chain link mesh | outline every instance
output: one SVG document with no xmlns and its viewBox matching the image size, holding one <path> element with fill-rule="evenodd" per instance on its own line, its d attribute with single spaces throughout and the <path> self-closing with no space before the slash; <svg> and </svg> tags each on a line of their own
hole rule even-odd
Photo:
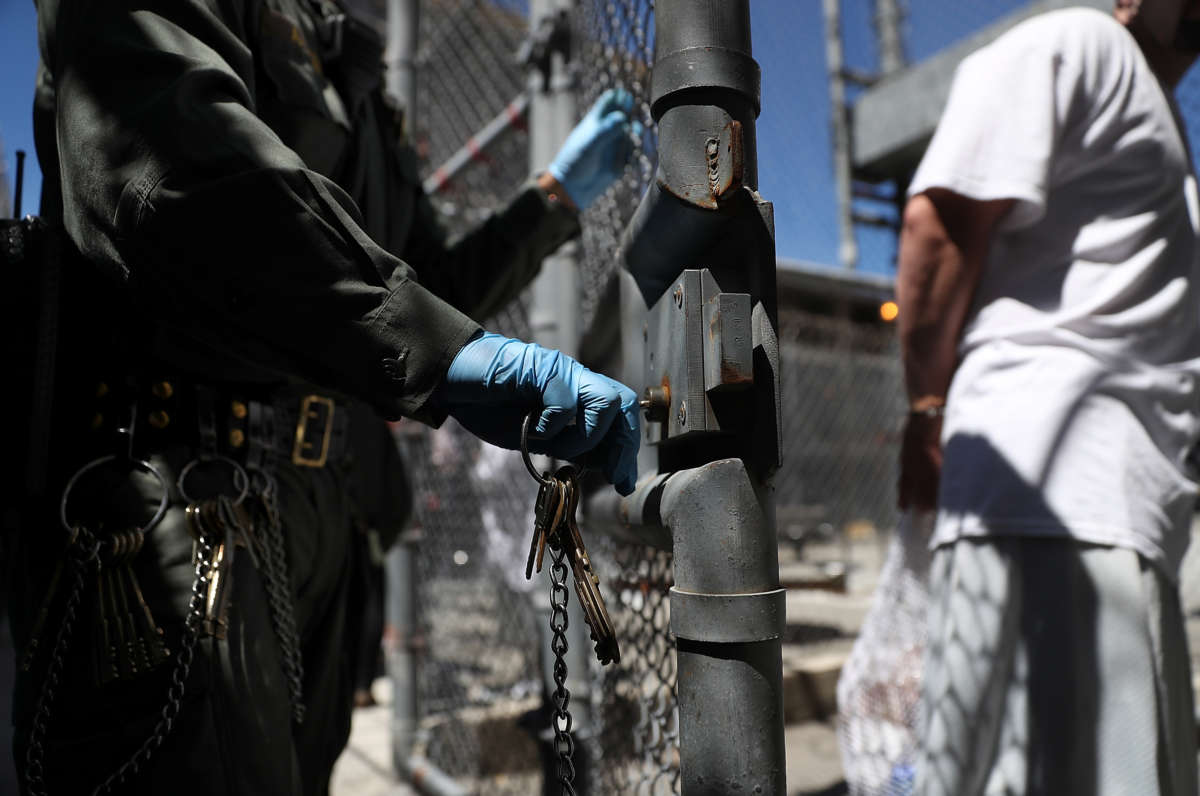
<svg viewBox="0 0 1200 796">
<path fill-rule="evenodd" d="M 523 573 L 536 489 L 516 455 L 482 445 L 451 421 L 436 432 L 405 425 L 399 436 L 414 477 L 416 518 L 423 531 L 417 564 L 422 575 L 417 608 L 430 643 L 420 671 L 423 753 L 440 769 L 488 794 L 539 792 L 542 774 L 534 738 L 542 725 L 544 645 L 541 580 L 526 583 Z M 670 554 L 588 533 L 586 518 L 581 523 L 624 655 L 621 664 L 602 668 L 593 662 L 585 680 L 590 679 L 592 727 L 581 728 L 580 745 L 590 762 L 592 793 L 676 793 L 679 776 L 674 644 L 669 632 Z M 520 4 L 479 0 L 424 0 L 421 9 L 423 34 L 419 60 L 419 109 L 412 136 L 425 174 L 432 174 L 525 88 L 525 73 L 515 58 L 529 26 Z M 584 213 L 580 262 L 581 322 L 585 329 L 597 312 L 606 285 L 617 269 L 619 238 L 653 173 L 655 139 L 648 101 L 650 66 L 653 56 L 653 4 L 647 0 L 587 0 L 576 7 L 571 71 L 577 79 L 580 114 L 607 88 L 621 86 L 635 95 L 637 116 L 647 130 L 623 179 Z M 489 142 L 433 196 L 450 231 L 463 232 L 507 198 L 528 175 L 528 137 L 523 119 Z M 501 333 L 529 337 L 527 296 L 483 324 Z M 513 722 L 529 732 L 513 733 Z"/>
<path fill-rule="evenodd" d="M 608 88 L 623 87 L 635 97 L 634 116 L 646 130 L 622 178 L 583 214 L 583 253 L 580 271 L 582 328 L 587 329 L 592 321 L 604 289 L 619 267 L 619 240 L 652 177 L 656 164 L 657 139 L 649 104 L 650 78 L 654 45 L 653 0 L 588 0 L 580 4 L 576 19 L 576 39 L 579 43 L 576 73 L 587 77 L 579 80 L 579 109 L 586 109 Z"/>
<path fill-rule="evenodd" d="M 781 397 L 786 456 L 775 481 L 779 537 L 798 544 L 816 537 L 830 537 L 836 532 L 892 528 L 897 520 L 895 489 L 900 436 L 907 405 L 894 326 L 857 323 L 840 318 L 783 308 L 780 314 Z"/>
<path fill-rule="evenodd" d="M 604 668 L 597 683 L 601 704 L 596 750 L 600 756 L 596 778 L 597 793 L 654 796 L 679 792 L 680 777 L 675 645 L 669 631 L 670 611 L 669 590 L 673 582 L 671 552 L 609 538 L 596 538 L 593 559 L 608 594 L 614 595 L 608 604 L 622 653 L 621 664 Z"/>
<path fill-rule="evenodd" d="M 443 165 L 526 88 L 525 72 L 515 59 L 528 31 L 528 18 L 519 8 L 486 0 L 422 0 L 420 11 L 421 37 L 417 57 L 417 112 L 411 135 L 425 176 Z M 523 118 L 510 125 L 501 135 L 476 152 L 468 165 L 431 197 L 450 232 L 464 232 L 507 199 L 528 175 L 528 138 Z"/>
<path fill-rule="evenodd" d="M 508 758 L 524 762 L 494 770 L 496 733 L 487 733 L 488 720 L 516 721 L 535 728 L 534 712 L 542 708 L 543 614 L 534 609 L 543 584 L 524 582 L 523 567 L 536 489 L 515 455 L 482 446 L 451 422 L 439 431 L 404 435 L 418 493 L 417 516 L 425 531 L 418 564 L 424 576 L 418 604 L 430 645 L 421 680 L 427 756 L 440 768 L 487 793 L 534 793 L 541 776 L 532 739 L 505 732 Z M 903 396 L 892 329 L 786 310 L 781 316 L 786 463 L 777 480 L 781 530 L 799 541 L 860 522 L 884 529 L 894 523 L 895 460 Z M 674 794 L 680 790 L 675 646 L 670 630 L 671 553 L 588 532 L 586 516 L 581 523 L 623 652 L 621 664 L 603 668 L 592 662 L 591 727 L 585 728 L 579 746 L 588 757 L 593 794 Z M 635 95 L 635 114 L 646 130 L 622 179 L 585 212 L 580 253 L 581 327 L 588 328 L 619 265 L 619 239 L 653 174 L 657 144 L 649 106 L 649 78 L 655 45 L 652 0 L 586 0 L 575 7 L 571 68 L 577 80 L 580 114 L 606 89 L 621 86 Z M 421 12 L 427 36 L 421 59 L 421 111 L 414 132 L 425 175 L 434 172 L 526 84 L 521 68 L 512 59 L 529 24 L 512 3 L 500 7 L 486 0 L 425 0 Z M 435 196 L 452 229 L 462 231 L 505 198 L 527 175 L 528 135 L 519 124 L 489 144 Z M 519 337 L 528 334 L 527 301 L 520 301 L 484 325 Z M 459 53 L 481 52 L 470 65 Z"/>
</svg>

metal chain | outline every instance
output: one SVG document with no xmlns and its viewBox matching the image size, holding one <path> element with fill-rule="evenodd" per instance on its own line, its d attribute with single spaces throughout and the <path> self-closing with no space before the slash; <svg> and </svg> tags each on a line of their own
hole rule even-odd
<svg viewBox="0 0 1200 796">
<path fill-rule="evenodd" d="M 129 776 L 137 774 L 141 766 L 147 763 L 169 734 L 182 708 L 182 701 L 194 656 L 194 652 L 204 615 L 205 602 L 213 563 L 214 549 L 210 540 L 203 535 L 197 541 L 198 553 L 195 565 L 195 576 L 178 657 L 171 675 L 171 684 L 168 689 L 166 703 L 161 712 L 161 717 L 150 734 L 135 753 L 112 773 L 92 792 L 92 796 L 111 793 L 115 787 L 124 783 Z"/>
<path fill-rule="evenodd" d="M 109 793 L 139 771 L 165 740 L 180 712 L 202 620 L 214 549 L 208 539 L 202 537 L 197 541 L 198 549 L 195 564 L 195 577 L 179 651 L 161 716 L 151 733 L 135 753 L 92 791 L 92 796 Z M 30 796 L 46 796 L 44 776 L 44 740 L 51 715 L 51 710 L 74 626 L 76 612 L 84 586 L 85 570 L 99 565 L 99 544 L 90 532 L 80 529 L 72 543 L 72 590 L 68 598 L 36 709 L 26 759 L 26 782 Z"/>
<path fill-rule="evenodd" d="M 45 749 L 43 743 L 51 716 L 51 707 L 54 701 L 65 661 L 65 656 L 72 634 L 76 613 L 83 590 L 85 570 L 90 569 L 93 564 L 98 565 L 99 544 L 91 533 L 84 529 L 78 529 L 70 544 L 68 553 L 71 557 L 72 588 L 65 605 L 63 619 L 60 625 L 35 710 L 29 742 L 26 752 L 26 784 L 30 796 L 45 796 L 44 763 Z"/>
<path fill-rule="evenodd" d="M 550 627 L 552 632 L 551 649 L 554 654 L 553 677 L 556 688 L 552 695 L 554 706 L 553 722 L 555 734 L 555 748 L 558 758 L 558 778 L 564 796 L 577 796 L 573 785 L 575 770 L 573 762 L 574 742 L 572 734 L 572 719 L 569 709 L 570 693 L 566 686 L 568 672 L 565 658 L 568 648 L 566 633 L 569 621 L 567 610 L 569 594 L 566 584 L 568 569 L 564 561 L 565 551 L 561 546 L 551 545 L 551 612 Z"/>
<path fill-rule="evenodd" d="M 299 635 L 296 629 L 281 518 L 277 503 L 276 483 L 272 477 L 263 472 L 266 479 L 265 486 L 256 493 L 265 518 L 266 552 L 263 563 L 263 569 L 273 627 L 280 645 L 288 685 L 294 720 L 298 725 L 304 721 L 305 707 L 303 700 L 303 664 L 300 649 Z"/>
</svg>

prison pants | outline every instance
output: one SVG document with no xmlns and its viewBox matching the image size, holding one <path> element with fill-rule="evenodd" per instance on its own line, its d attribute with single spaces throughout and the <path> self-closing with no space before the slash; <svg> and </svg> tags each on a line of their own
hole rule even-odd
<svg viewBox="0 0 1200 796">
<path fill-rule="evenodd" d="M 1134 551 L 1055 539 L 995 537 L 961 541 L 936 549 L 932 559 L 930 632 L 923 685 L 921 742 L 915 791 L 920 796 L 975 796 L 1005 794 L 1032 796 L 1194 796 L 1197 792 L 1196 739 L 1189 655 L 1177 587 Z"/>
</svg>

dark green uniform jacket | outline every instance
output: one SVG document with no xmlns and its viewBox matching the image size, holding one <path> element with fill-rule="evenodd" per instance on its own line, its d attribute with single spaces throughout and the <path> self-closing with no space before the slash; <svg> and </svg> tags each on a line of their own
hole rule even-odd
<svg viewBox="0 0 1200 796">
<path fill-rule="evenodd" d="M 380 56 L 363 47 L 332 54 L 322 42 L 323 15 L 335 9 L 304 0 L 172 0 L 150 4 L 119 0 L 39 0 L 39 33 L 44 69 L 38 107 L 54 110 L 53 139 L 43 120 L 39 151 L 50 185 L 56 157 L 61 174 L 62 222 L 82 254 L 125 285 L 138 306 L 175 333 L 242 360 L 365 399 L 386 415 L 441 420 L 426 401 L 461 345 L 478 329 L 477 322 L 512 298 L 535 274 L 543 257 L 579 231 L 575 216 L 530 184 L 508 206 L 459 241 L 448 244 L 417 177 L 413 152 L 398 141 L 394 116 L 382 100 Z"/>
<path fill-rule="evenodd" d="M 126 363 L 148 358 L 152 375 L 165 358 L 173 371 L 200 381 L 307 382 L 367 400 L 385 415 L 440 420 L 428 399 L 458 350 L 485 317 L 515 295 L 536 272 L 543 257 L 579 230 L 574 215 L 528 186 L 508 206 L 458 242 L 447 242 L 421 189 L 411 149 L 398 143 L 397 124 L 381 97 L 379 44 L 335 52 L 319 34 L 330 10 L 303 0 L 38 0 L 42 59 L 35 128 L 45 179 L 44 213 L 63 223 L 76 249 L 120 286 L 118 293 L 68 289 L 61 323 L 60 368 L 104 374 L 109 326 L 131 329 Z M 348 735 L 358 602 L 352 593 L 352 510 L 345 467 L 300 467 L 281 456 L 276 474 L 292 601 L 304 672 L 299 695 L 308 712 L 303 723 L 291 723 L 289 668 L 273 639 L 280 631 L 250 557 L 237 556 L 228 640 L 202 639 L 171 734 L 127 786 L 129 793 L 324 794 L 331 768 Z M 89 610 L 67 655 L 44 752 L 50 793 L 88 793 L 157 728 L 177 664 L 173 661 L 114 688 L 96 688 L 88 670 L 96 623 Z M 197 569 L 181 497 L 149 532 L 133 566 L 170 649 L 178 650 Z M 23 533 L 18 544 L 13 625 L 19 647 L 27 649 L 34 615 L 62 551 L 61 533 Z M 30 672 L 19 674 L 14 712 L 18 758 L 23 762 L 47 662 L 44 653 Z M 170 485 L 195 461 L 196 451 L 180 441 L 146 453 Z M 163 487 L 144 477 L 136 482 L 134 508 L 156 505 Z M 101 482 L 72 503 L 115 502 Z M 96 338 L 93 348 L 63 345 L 81 336 Z M 59 381 L 59 385 L 87 383 L 83 372 Z M 85 445 L 64 427 L 65 447 Z M 73 391 L 60 385 L 55 404 Z"/>
</svg>

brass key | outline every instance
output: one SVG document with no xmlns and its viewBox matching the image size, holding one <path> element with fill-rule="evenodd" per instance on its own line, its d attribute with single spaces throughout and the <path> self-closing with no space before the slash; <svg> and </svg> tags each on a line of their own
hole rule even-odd
<svg viewBox="0 0 1200 796">
<path fill-rule="evenodd" d="M 584 616 L 590 630 L 596 654 L 601 664 L 620 663 L 620 653 L 615 631 L 599 588 L 599 579 L 593 570 L 576 521 L 576 513 L 580 491 L 575 467 L 568 465 L 560 468 L 555 474 L 554 480 L 559 483 L 564 494 L 560 520 L 551 536 L 550 544 L 564 549 L 571 566 L 576 593 L 584 610 Z"/>
<path fill-rule="evenodd" d="M 130 606 L 138 628 L 143 663 L 146 668 L 154 668 L 169 658 L 169 651 L 166 647 L 162 628 L 158 626 L 150 609 L 131 566 L 126 566 L 119 574 L 123 577 L 136 605 Z"/>
<path fill-rule="evenodd" d="M 132 677 L 148 668 L 141 645 L 140 635 L 137 631 L 134 616 L 130 608 L 130 600 L 127 590 L 127 582 L 123 575 L 129 565 L 136 542 L 134 532 L 125 531 L 113 535 L 113 556 L 108 570 L 109 574 L 108 591 L 118 638 L 118 659 L 122 677 Z"/>
<path fill-rule="evenodd" d="M 228 612 L 232 583 L 232 566 L 235 555 L 236 545 L 234 538 L 234 529 L 220 521 L 215 503 L 209 502 L 202 506 L 201 515 L 204 524 L 218 534 L 221 539 L 214 551 L 213 561 L 205 606 L 204 628 L 206 633 L 222 640 L 226 638 L 228 623 Z"/>
<path fill-rule="evenodd" d="M 117 625 L 113 617 L 111 608 L 112 604 L 108 593 L 109 567 L 101 565 L 96 570 L 96 590 L 93 659 L 93 675 L 97 685 L 106 684 L 122 676 L 118 653 L 119 639 Z"/>
<path fill-rule="evenodd" d="M 253 521 L 244 507 L 226 496 L 220 496 L 218 500 L 218 512 L 223 523 L 234 530 L 234 541 L 237 546 L 246 550 L 250 556 L 256 570 L 261 570 L 260 561 L 260 554 L 265 555 L 265 551 L 259 549 L 260 541 L 254 533 Z"/>
<path fill-rule="evenodd" d="M 542 567 L 542 557 L 546 537 L 557 523 L 557 513 L 561 511 L 561 495 L 556 482 L 545 475 L 540 487 L 535 505 L 535 524 L 526 566 L 526 580 L 532 579 L 536 557 L 537 571 L 540 572 Z"/>
</svg>

